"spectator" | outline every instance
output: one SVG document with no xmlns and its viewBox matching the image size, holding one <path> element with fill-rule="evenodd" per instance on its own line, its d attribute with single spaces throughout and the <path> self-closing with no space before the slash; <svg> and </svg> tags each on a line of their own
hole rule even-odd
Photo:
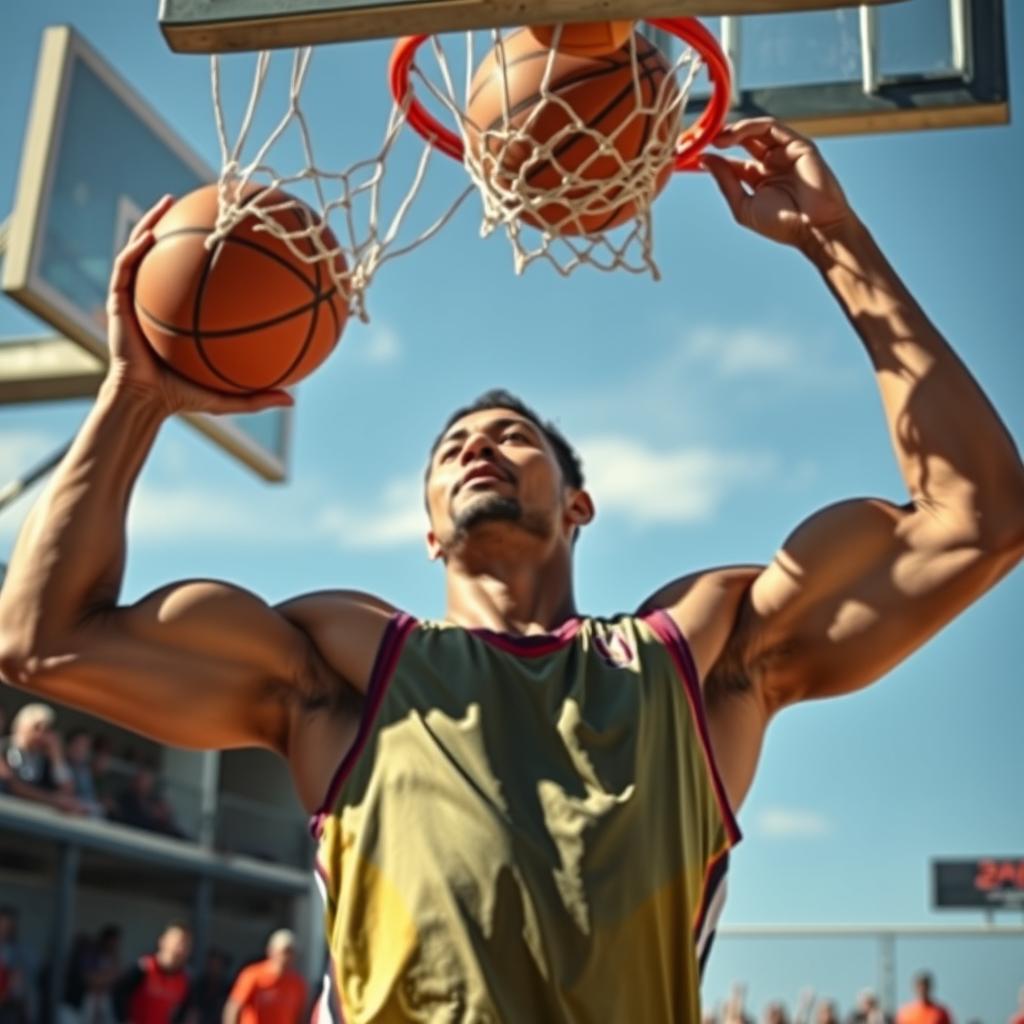
<svg viewBox="0 0 1024 1024">
<path fill-rule="evenodd" d="M 30 960 L 25 949 L 18 939 L 18 913 L 15 908 L 5 905 L 0 907 L 0 1024 L 25 1024 L 30 1019 L 29 984 L 32 972 Z"/>
<path fill-rule="evenodd" d="M 116 812 L 116 820 L 138 828 L 180 838 L 185 838 L 184 834 L 175 823 L 170 806 L 158 791 L 156 776 L 151 768 L 140 766 L 119 799 Z"/>
<path fill-rule="evenodd" d="M 93 774 L 92 763 L 93 737 L 89 732 L 83 729 L 76 729 L 69 733 L 66 742 L 66 755 L 68 768 L 72 782 L 73 792 L 87 814 L 93 817 L 105 817 L 105 812 L 98 798 Z"/>
<path fill-rule="evenodd" d="M 952 1018 L 947 1009 L 932 999 L 934 984 L 931 974 L 925 970 L 916 974 L 913 981 L 916 999 L 900 1008 L 897 1017 L 897 1024 L 953 1024 Z"/>
<path fill-rule="evenodd" d="M 14 795 L 73 813 L 84 813 L 84 809 L 73 793 L 73 781 L 65 759 L 60 739 L 54 728 L 55 715 L 52 708 L 43 703 L 30 703 L 19 710 L 12 721 L 11 734 L 0 741 L 0 755 L 10 772 L 6 783 L 8 791 Z"/>
<path fill-rule="evenodd" d="M 192 945 L 191 930 L 182 922 L 171 922 L 159 936 L 156 952 L 142 957 L 129 971 L 122 975 L 114 987 L 113 1000 L 116 1019 L 124 1024 L 171 1024 L 179 1020 L 189 1002 L 190 984 L 186 968 Z"/>
<path fill-rule="evenodd" d="M 113 766 L 113 757 L 111 743 L 106 736 L 99 734 L 93 739 L 91 769 L 96 795 L 106 817 L 112 819 L 116 817 L 119 787 L 116 771 Z"/>
<path fill-rule="evenodd" d="M 752 1020 L 747 1014 L 745 1009 L 746 997 L 746 986 L 740 983 L 734 983 L 723 1010 L 722 1019 L 722 1024 L 752 1024 Z"/>
<path fill-rule="evenodd" d="M 892 1018 L 882 1011 L 878 998 L 873 991 L 865 989 L 858 996 L 856 1006 L 848 1019 L 848 1024 L 892 1024 Z"/>
<path fill-rule="evenodd" d="M 109 924 L 102 928 L 91 945 L 83 965 L 84 996 L 81 1006 L 81 1024 L 115 1024 L 117 1019 L 114 1013 L 112 997 L 113 988 L 121 972 L 121 943 L 122 933 L 119 925 Z"/>
<path fill-rule="evenodd" d="M 828 1000 L 823 1000 L 818 1003 L 815 1013 L 815 1020 L 816 1024 L 840 1024 L 837 1007 L 835 1002 Z"/>
<path fill-rule="evenodd" d="M 1024 986 L 1022 986 L 1018 993 L 1018 1003 L 1016 1011 L 1012 1013 L 1007 1024 L 1024 1024 Z"/>
<path fill-rule="evenodd" d="M 280 929 L 271 935 L 266 948 L 267 958 L 243 969 L 236 980 L 224 1009 L 223 1024 L 299 1024 L 305 1010 L 307 999 L 306 985 L 302 977 L 294 968 L 295 942 L 293 933 L 286 929 Z"/>
<path fill-rule="evenodd" d="M 223 1013 L 231 988 L 229 971 L 230 959 L 226 952 L 212 946 L 207 952 L 203 971 L 193 985 L 192 1006 L 195 1012 L 195 1024 L 221 1024 Z"/>
<path fill-rule="evenodd" d="M 763 1024 L 789 1024 L 788 1018 L 784 1004 L 780 1002 L 771 1002 L 766 1007 L 763 1016 Z"/>
</svg>

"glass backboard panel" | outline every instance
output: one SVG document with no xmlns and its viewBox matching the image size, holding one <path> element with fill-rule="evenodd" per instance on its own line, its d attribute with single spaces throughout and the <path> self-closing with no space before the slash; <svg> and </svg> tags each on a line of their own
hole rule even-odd
<svg viewBox="0 0 1024 1024">
<path fill-rule="evenodd" d="M 216 174 L 70 28 L 49 28 L 44 35 L 32 112 L 29 120 L 3 278 L 4 290 L 22 305 L 95 354 L 105 357 L 105 295 L 113 260 L 140 215 L 165 193 L 182 195 L 216 178 Z M 220 445 L 269 480 L 285 478 L 290 411 L 277 409 L 252 416 L 223 417 L 191 416 L 190 421 Z"/>
</svg>

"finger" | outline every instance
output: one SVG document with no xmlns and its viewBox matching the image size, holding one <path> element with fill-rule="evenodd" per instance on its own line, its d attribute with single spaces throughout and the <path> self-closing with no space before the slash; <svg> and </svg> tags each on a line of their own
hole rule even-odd
<svg viewBox="0 0 1024 1024">
<path fill-rule="evenodd" d="M 241 414 L 258 412 L 273 408 L 286 408 L 294 406 L 294 398 L 289 392 L 278 389 L 247 395 L 225 396 L 218 396 L 216 400 L 209 405 L 209 411 L 219 414 Z"/>
<path fill-rule="evenodd" d="M 138 264 L 154 243 L 153 232 L 147 231 L 139 236 L 121 251 L 115 261 L 110 283 L 108 303 L 108 311 L 115 315 L 120 308 L 122 300 L 130 297 Z"/>
<path fill-rule="evenodd" d="M 714 141 L 716 147 L 723 148 L 733 145 L 745 145 L 752 140 L 766 147 L 785 146 L 795 142 L 811 145 L 811 140 L 774 118 L 761 117 L 742 120 L 725 128 Z"/>
<path fill-rule="evenodd" d="M 175 202 L 175 198 L 170 194 L 165 195 L 146 212 L 133 227 L 128 239 L 129 245 L 145 232 L 151 230 L 160 219 Z"/>
<path fill-rule="evenodd" d="M 755 187 L 771 177 L 771 171 L 759 160 L 727 160 L 739 179 L 748 185 Z"/>
<path fill-rule="evenodd" d="M 744 189 L 741 178 L 732 161 L 715 155 L 705 154 L 702 162 L 714 178 L 736 221 L 742 225 L 748 224 L 748 212 L 750 197 Z"/>
</svg>

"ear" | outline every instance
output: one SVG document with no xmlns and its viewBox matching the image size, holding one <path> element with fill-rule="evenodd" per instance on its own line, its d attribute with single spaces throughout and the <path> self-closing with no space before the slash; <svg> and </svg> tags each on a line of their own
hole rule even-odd
<svg viewBox="0 0 1024 1024">
<path fill-rule="evenodd" d="M 443 560 L 443 549 L 435 533 L 431 529 L 426 533 L 425 541 L 428 557 L 432 561 Z"/>
<path fill-rule="evenodd" d="M 596 512 L 592 498 L 586 490 L 571 490 L 567 492 L 568 501 L 565 513 L 566 524 L 574 529 L 578 529 L 588 524 L 594 519 Z"/>
</svg>

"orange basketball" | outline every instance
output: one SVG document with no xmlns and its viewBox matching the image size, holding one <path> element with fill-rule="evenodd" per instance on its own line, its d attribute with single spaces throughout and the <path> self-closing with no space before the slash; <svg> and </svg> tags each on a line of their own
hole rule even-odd
<svg viewBox="0 0 1024 1024">
<path fill-rule="evenodd" d="M 582 181 L 564 194 L 567 201 L 541 199 L 533 209 L 522 212 L 521 219 L 556 235 L 596 234 L 618 226 L 637 214 L 635 193 L 621 196 L 623 182 L 608 184 L 627 162 L 635 160 L 653 141 L 663 147 L 665 159 L 646 201 L 653 200 L 666 184 L 672 172 L 672 150 L 679 127 L 678 113 L 657 114 L 670 108 L 678 92 L 666 57 L 642 35 L 635 32 L 636 70 L 630 40 L 609 55 L 593 56 L 556 52 L 540 44 L 531 29 L 522 29 L 504 38 L 502 54 L 496 46 L 481 63 L 470 86 L 468 142 L 485 175 L 503 190 L 534 195 L 559 186 L 568 174 L 576 174 Z M 529 132 L 525 141 L 507 145 L 483 133 L 501 131 L 504 126 Z M 600 152 L 600 139 L 574 126 L 581 123 L 609 139 L 617 154 Z M 546 86 L 556 101 L 541 95 L 550 57 L 552 68 Z M 549 154 L 539 147 L 554 143 Z"/>
<path fill-rule="evenodd" d="M 615 51 L 627 43 L 633 30 L 634 21 L 629 20 L 603 21 L 563 24 L 559 34 L 556 25 L 530 26 L 530 31 L 543 46 L 550 48 L 555 45 L 556 35 L 558 39 L 557 49 L 562 52 L 587 56 L 601 56 Z"/>
<path fill-rule="evenodd" d="M 140 327 L 155 352 L 172 370 L 205 387 L 228 393 L 245 393 L 293 385 L 318 367 L 336 346 L 348 315 L 348 307 L 324 261 L 308 262 L 267 230 L 256 230 L 261 221 L 255 213 L 242 220 L 228 235 L 208 250 L 204 242 L 215 226 L 218 210 L 218 186 L 210 185 L 184 196 L 161 219 L 154 230 L 155 242 L 139 266 L 135 284 L 135 308 Z M 334 235 L 305 205 L 283 192 L 249 185 L 242 194 L 245 204 L 267 208 L 293 204 L 267 213 L 289 230 L 297 233 L 317 224 L 322 245 L 331 251 L 338 246 Z M 311 256 L 320 251 L 310 237 L 293 239 L 297 252 Z M 346 264 L 340 254 L 334 258 L 337 271 L 343 274 Z"/>
</svg>

